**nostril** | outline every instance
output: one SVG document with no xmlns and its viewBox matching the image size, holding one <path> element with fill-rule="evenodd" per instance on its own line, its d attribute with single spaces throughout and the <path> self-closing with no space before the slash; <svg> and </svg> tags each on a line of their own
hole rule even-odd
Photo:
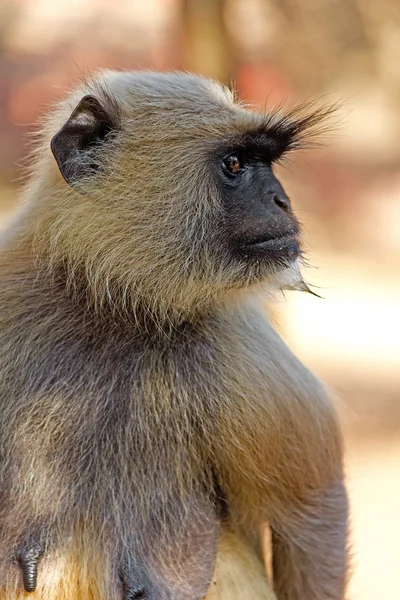
<svg viewBox="0 0 400 600">
<path fill-rule="evenodd" d="M 277 206 L 287 212 L 291 209 L 289 200 L 286 196 L 277 194 L 278 193 L 274 193 L 272 197 L 273 200 Z"/>
</svg>

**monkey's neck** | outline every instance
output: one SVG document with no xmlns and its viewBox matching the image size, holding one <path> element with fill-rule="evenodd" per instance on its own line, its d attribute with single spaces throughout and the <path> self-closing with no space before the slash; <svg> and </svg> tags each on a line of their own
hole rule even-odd
<svg viewBox="0 0 400 600">
<path fill-rule="evenodd" d="M 72 272 L 69 265 L 60 261 L 54 263 L 45 256 L 34 256 L 30 247 L 25 244 L 14 244 L 0 254 L 0 276 L 4 293 L 10 296 L 9 302 L 19 298 L 23 301 L 20 292 L 22 285 L 25 292 L 29 289 L 29 294 L 25 297 L 30 299 L 32 311 L 38 306 L 48 305 L 48 311 L 57 310 L 62 307 L 70 314 L 80 314 L 90 323 L 97 327 L 130 331 L 130 335 L 150 338 L 160 338 L 172 339 L 186 334 L 194 329 L 214 312 L 215 307 L 211 306 L 188 315 L 179 310 L 167 310 L 157 311 L 152 302 L 146 302 L 136 298 L 129 302 L 120 288 L 111 284 L 103 295 L 94 294 L 83 265 L 76 265 Z"/>
</svg>

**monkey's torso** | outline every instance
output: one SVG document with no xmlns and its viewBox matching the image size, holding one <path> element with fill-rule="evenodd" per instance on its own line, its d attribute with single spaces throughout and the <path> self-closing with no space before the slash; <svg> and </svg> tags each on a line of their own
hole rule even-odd
<svg viewBox="0 0 400 600">
<path fill-rule="evenodd" d="M 307 447 L 314 447 L 309 438 L 322 442 L 327 426 L 324 415 L 331 411 L 323 396 L 317 408 L 309 397 L 321 393 L 317 380 L 291 355 L 255 303 L 233 305 L 162 335 L 155 326 L 145 329 L 114 311 L 97 312 L 76 289 L 67 291 L 65 280 L 37 274 L 29 267 L 10 268 L 4 261 L 0 268 L 0 324 L 0 379 L 2 500 L 1 505 L 2 533 L 0 573 L 12 591 L 18 584 L 15 570 L 11 569 L 13 549 L 32 540 L 44 540 L 46 552 L 41 569 L 55 561 L 84 561 L 82 569 L 96 574 L 99 599 L 118 594 L 119 578 L 129 586 L 154 589 L 154 598 L 203 598 L 212 575 L 220 525 L 255 537 L 259 523 L 257 512 L 274 519 L 273 507 L 277 497 L 281 503 L 288 491 L 299 499 L 321 475 L 321 464 L 328 459 L 322 448 L 320 457 L 307 456 Z M 304 429 L 295 426 L 299 410 L 303 412 Z M 269 493 L 274 499 L 269 512 Z"/>
</svg>

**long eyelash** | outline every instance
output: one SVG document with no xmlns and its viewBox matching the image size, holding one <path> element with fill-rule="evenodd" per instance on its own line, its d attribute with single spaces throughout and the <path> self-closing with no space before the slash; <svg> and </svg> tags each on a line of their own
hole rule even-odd
<svg viewBox="0 0 400 600">
<path fill-rule="evenodd" d="M 265 115 L 265 121 L 262 127 L 263 133 L 273 137 L 278 141 L 281 148 L 281 155 L 295 149 L 312 147 L 318 144 L 318 138 L 334 129 L 337 124 L 332 118 L 338 115 L 338 110 L 341 106 L 340 102 L 320 107 L 315 107 L 315 102 L 309 102 L 297 105 L 288 110 L 282 110 L 278 108 L 275 112 Z"/>
<path fill-rule="evenodd" d="M 336 114 L 340 104 L 335 104 L 315 108 L 313 102 L 296 106 L 288 110 L 280 109 L 264 114 L 261 123 L 256 127 L 231 139 L 229 145 L 229 153 L 243 153 L 266 162 L 272 163 L 276 162 L 289 152 L 293 150 L 317 146 L 321 141 L 322 134 L 333 130 L 335 124 L 331 119 Z"/>
</svg>

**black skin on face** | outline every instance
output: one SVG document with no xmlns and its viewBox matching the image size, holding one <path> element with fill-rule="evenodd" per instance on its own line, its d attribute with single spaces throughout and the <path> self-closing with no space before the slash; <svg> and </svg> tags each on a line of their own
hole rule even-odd
<svg viewBox="0 0 400 600">
<path fill-rule="evenodd" d="M 292 210 L 289 199 L 273 171 L 272 164 L 283 152 L 274 139 L 264 136 L 247 134 L 244 138 L 223 149 L 215 161 L 218 181 L 222 196 L 226 215 L 223 236 L 235 256 L 240 260 L 263 259 L 280 262 L 295 260 L 300 253 L 300 245 L 299 241 L 300 229 L 299 224 Z"/>
</svg>

